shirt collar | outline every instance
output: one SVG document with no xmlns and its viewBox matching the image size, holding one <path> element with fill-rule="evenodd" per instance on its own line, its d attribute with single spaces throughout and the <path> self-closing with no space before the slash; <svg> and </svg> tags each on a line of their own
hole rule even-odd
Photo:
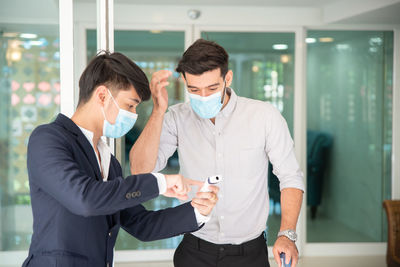
<svg viewBox="0 0 400 267">
<path fill-rule="evenodd" d="M 79 129 L 81 130 L 84 135 L 88 140 L 91 145 L 94 146 L 93 143 L 93 139 L 94 133 L 78 125 Z"/>
<path fill-rule="evenodd" d="M 236 105 L 237 101 L 237 96 L 233 89 L 228 87 L 227 88 L 227 94 L 231 95 L 230 96 L 229 100 L 225 107 L 222 109 L 220 113 L 225 117 L 229 117 L 232 113 Z"/>
<path fill-rule="evenodd" d="M 94 133 L 89 130 L 86 129 L 78 125 L 79 128 L 92 146 L 93 147 L 94 147 L 93 140 Z M 103 139 L 103 137 L 102 136 L 99 140 L 98 147 L 100 146 L 103 147 L 105 146 L 108 147 L 106 143 Z"/>
</svg>

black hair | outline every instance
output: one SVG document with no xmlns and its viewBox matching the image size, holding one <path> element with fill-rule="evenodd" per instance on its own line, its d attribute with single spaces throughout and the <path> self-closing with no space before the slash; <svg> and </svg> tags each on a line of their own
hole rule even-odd
<svg viewBox="0 0 400 267">
<path fill-rule="evenodd" d="M 225 49 L 213 41 L 209 41 L 204 39 L 199 39 L 191 45 L 184 53 L 178 64 L 176 71 L 183 74 L 185 76 L 186 72 L 191 74 L 198 75 L 202 74 L 205 72 L 213 70 L 220 68 L 221 72 L 221 76 L 224 77 L 228 71 L 228 64 L 229 56 Z"/>
<path fill-rule="evenodd" d="M 79 99 L 78 106 L 89 101 L 96 87 L 103 85 L 113 90 L 129 90 L 131 84 L 133 86 L 141 100 L 145 101 L 150 98 L 151 94 L 149 86 L 149 82 L 145 74 L 134 62 L 124 55 L 117 52 L 111 53 L 108 51 L 100 51 L 90 62 L 81 75 L 79 82 Z"/>
</svg>

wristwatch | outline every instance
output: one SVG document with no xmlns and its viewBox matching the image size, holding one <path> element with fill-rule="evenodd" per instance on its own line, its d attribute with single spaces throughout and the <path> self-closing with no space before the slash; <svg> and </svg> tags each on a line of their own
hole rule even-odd
<svg viewBox="0 0 400 267">
<path fill-rule="evenodd" d="M 297 235 L 295 231 L 290 229 L 286 230 L 285 230 L 278 232 L 278 237 L 283 236 L 287 237 L 290 240 L 294 242 L 298 241 L 297 240 Z"/>
</svg>

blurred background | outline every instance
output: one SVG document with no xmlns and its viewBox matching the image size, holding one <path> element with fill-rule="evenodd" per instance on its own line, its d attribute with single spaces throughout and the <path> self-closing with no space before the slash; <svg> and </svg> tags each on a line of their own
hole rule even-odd
<svg viewBox="0 0 400 267">
<path fill-rule="evenodd" d="M 230 55 L 229 67 L 235 73 L 232 87 L 238 95 L 269 102 L 276 106 L 285 118 L 295 142 L 296 154 L 306 176 L 307 191 L 298 227 L 300 238 L 298 245 L 302 256 L 306 257 L 375 255 L 376 261 L 369 261 L 372 266 L 384 266 L 388 236 L 387 218 L 382 205 L 383 200 L 400 198 L 400 170 L 394 159 L 400 152 L 399 114 L 400 100 L 399 68 L 400 56 L 400 1 L 392 0 L 288 0 L 284 1 L 272 0 L 225 1 L 221 0 L 114 0 L 114 50 L 125 54 L 137 63 L 149 78 L 157 70 L 168 69 L 174 72 L 168 90 L 170 105 L 186 101 L 185 87 L 175 69 L 178 60 L 187 47 L 199 37 L 218 42 Z M 78 79 L 87 62 L 97 53 L 97 47 L 96 8 L 102 1 L 88 0 L 73 0 L 73 63 L 70 67 L 74 70 L 73 88 L 64 89 L 66 99 L 60 97 L 60 24 L 66 23 L 59 19 L 63 0 L 1 0 L 0 6 L 0 266 L 19 266 L 27 254 L 32 234 L 32 218 L 26 162 L 26 146 L 30 133 L 36 126 L 52 121 L 66 102 L 72 109 L 77 105 Z M 116 247 L 116 262 L 155 261 L 169 262 L 181 237 L 146 243 L 136 240 L 121 229 Z M 130 175 L 128 157 L 129 150 L 140 134 L 152 110 L 152 104 L 149 100 L 138 107 L 139 120 L 127 136 L 117 141 L 115 148 L 126 175 Z M 269 247 L 273 245 L 280 225 L 280 195 L 278 181 L 271 171 L 268 180 L 270 199 L 270 214 L 266 227 Z M 179 201 L 165 198 L 161 196 L 144 204 L 150 210 L 179 205 Z M 164 173 L 179 173 L 179 158 L 176 152 L 169 160 Z"/>
</svg>

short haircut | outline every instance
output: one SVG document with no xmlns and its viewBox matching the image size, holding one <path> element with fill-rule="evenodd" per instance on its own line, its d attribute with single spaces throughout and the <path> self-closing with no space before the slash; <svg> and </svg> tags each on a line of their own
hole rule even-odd
<svg viewBox="0 0 400 267">
<path fill-rule="evenodd" d="M 214 70 L 220 68 L 221 72 L 221 76 L 224 77 L 228 71 L 228 64 L 229 56 L 225 49 L 216 43 L 215 42 L 202 39 L 199 39 L 191 45 L 184 53 L 182 57 L 177 66 L 176 71 L 183 74 L 184 77 L 186 73 L 197 75 L 203 74 L 205 72 Z"/>
<path fill-rule="evenodd" d="M 117 52 L 111 53 L 108 51 L 100 51 L 90 62 L 82 74 L 79 81 L 79 99 L 78 106 L 87 103 L 90 99 L 96 87 L 103 85 L 114 91 L 125 90 L 129 90 L 130 86 L 133 86 L 141 100 L 144 101 L 149 100 L 151 93 L 149 86 L 149 82 L 145 74 L 134 62 L 124 55 Z"/>
</svg>

